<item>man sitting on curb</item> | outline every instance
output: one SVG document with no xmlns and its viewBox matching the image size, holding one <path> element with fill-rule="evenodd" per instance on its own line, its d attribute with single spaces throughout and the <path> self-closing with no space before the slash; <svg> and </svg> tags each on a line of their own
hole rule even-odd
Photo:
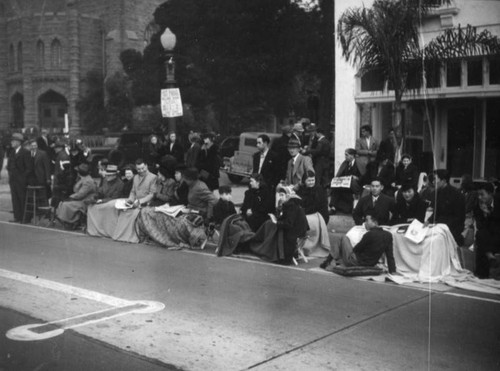
<svg viewBox="0 0 500 371">
<path fill-rule="evenodd" d="M 376 215 L 366 214 L 364 226 L 368 231 L 362 237 L 360 242 L 353 247 L 348 237 L 343 236 L 340 246 L 339 257 L 342 261 L 345 267 L 352 267 L 357 266 L 368 267 L 372 267 L 376 265 L 385 252 L 388 266 L 390 274 L 397 272 L 393 252 L 393 243 L 391 233 L 382 229 L 379 225 L 378 219 Z M 327 270 L 337 265 L 331 253 L 319 267 Z"/>
</svg>

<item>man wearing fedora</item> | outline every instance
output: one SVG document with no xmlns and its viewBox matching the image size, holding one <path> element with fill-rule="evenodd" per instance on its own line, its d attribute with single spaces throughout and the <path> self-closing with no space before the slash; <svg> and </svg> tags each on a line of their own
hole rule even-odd
<svg viewBox="0 0 500 371">
<path fill-rule="evenodd" d="M 305 155 L 310 155 L 312 159 L 315 173 L 316 173 L 316 182 L 324 188 L 328 188 L 329 184 L 329 167 L 330 145 L 328 140 L 323 133 L 321 129 L 317 128 L 317 124 L 311 123 L 307 128 L 307 132 L 310 133 L 310 140 L 311 144 L 309 148 L 307 145 L 301 153 Z"/>
<path fill-rule="evenodd" d="M 38 148 L 38 144 L 36 139 L 32 139 L 30 142 L 30 156 L 33 162 L 33 171 L 28 182 L 28 184 L 36 186 L 41 186 L 45 187 L 45 195 L 48 200 L 51 196 L 51 171 L 50 160 L 48 154 L 44 151 Z"/>
<path fill-rule="evenodd" d="M 300 142 L 292 138 L 288 143 L 288 150 L 291 157 L 288 163 L 287 167 L 287 171 L 285 181 L 286 185 L 293 185 L 296 190 L 299 186 L 302 183 L 304 175 L 308 170 L 314 172 L 313 164 L 311 157 L 302 155 L 300 153 Z"/>
<path fill-rule="evenodd" d="M 69 151 L 67 147 L 67 142 L 62 139 L 58 139 L 53 145 L 55 154 L 54 173 L 54 185 L 56 185 L 59 174 L 63 172 L 65 164 L 70 164 L 70 155 Z"/>
<path fill-rule="evenodd" d="M 19 133 L 13 133 L 11 140 L 11 150 L 9 154 L 7 168 L 9 176 L 9 185 L 10 187 L 14 218 L 11 222 L 20 223 L 23 217 L 24 207 L 28 177 L 33 172 L 33 163 L 30 157 L 29 151 L 25 150 L 22 146 L 24 139 L 23 135 Z"/>
<path fill-rule="evenodd" d="M 105 203 L 114 199 L 120 198 L 122 193 L 123 188 L 123 184 L 122 180 L 118 176 L 118 167 L 113 164 L 108 164 L 105 169 L 104 178 L 101 184 L 98 188 L 96 193 L 92 196 L 94 197 L 86 203 L 93 204 L 98 204 Z"/>
</svg>

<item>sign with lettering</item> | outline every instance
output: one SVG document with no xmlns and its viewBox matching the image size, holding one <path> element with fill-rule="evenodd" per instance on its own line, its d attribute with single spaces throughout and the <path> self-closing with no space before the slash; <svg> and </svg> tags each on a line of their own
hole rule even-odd
<svg viewBox="0 0 500 371">
<path fill-rule="evenodd" d="M 161 89 L 161 106 L 162 116 L 167 118 L 174 117 L 179 117 L 183 116 L 183 110 L 181 97 L 179 88 L 169 88 L 167 89 Z"/>
<path fill-rule="evenodd" d="M 350 188 L 351 186 L 351 184 L 352 176 L 345 176 L 341 177 L 334 177 L 331 182 L 331 188 Z"/>
</svg>

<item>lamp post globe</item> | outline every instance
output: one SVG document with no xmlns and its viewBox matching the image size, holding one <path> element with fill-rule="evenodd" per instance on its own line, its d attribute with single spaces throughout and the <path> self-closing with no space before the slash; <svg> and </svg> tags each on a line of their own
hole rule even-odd
<svg viewBox="0 0 500 371">
<path fill-rule="evenodd" d="M 163 48 L 165 52 L 165 67 L 166 75 L 165 86 L 167 89 L 174 88 L 176 84 L 175 77 L 175 71 L 174 48 L 175 48 L 177 39 L 175 34 L 167 27 L 162 34 L 160 38 L 161 43 Z M 168 132 L 175 131 L 176 122 L 173 117 L 167 118 L 168 122 Z"/>
</svg>

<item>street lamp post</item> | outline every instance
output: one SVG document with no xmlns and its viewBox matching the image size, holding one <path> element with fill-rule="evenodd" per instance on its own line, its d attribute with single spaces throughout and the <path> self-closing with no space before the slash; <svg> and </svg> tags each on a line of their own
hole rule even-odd
<svg viewBox="0 0 500 371">
<path fill-rule="evenodd" d="M 165 65 L 166 77 L 165 84 L 167 89 L 174 88 L 176 84 L 175 77 L 175 69 L 174 50 L 176 43 L 176 37 L 174 33 L 167 27 L 161 36 L 160 40 L 163 48 L 165 52 Z M 176 121 L 175 117 L 167 117 L 168 125 L 168 131 L 175 131 Z"/>
</svg>

